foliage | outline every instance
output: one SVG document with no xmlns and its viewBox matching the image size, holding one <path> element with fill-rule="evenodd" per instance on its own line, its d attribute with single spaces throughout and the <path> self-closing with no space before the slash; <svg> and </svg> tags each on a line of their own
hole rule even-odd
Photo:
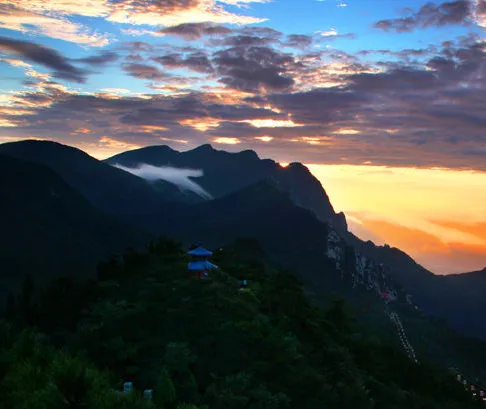
<svg viewBox="0 0 486 409">
<path fill-rule="evenodd" d="M 214 260 L 222 269 L 213 271 L 207 281 L 187 276 L 187 258 L 181 245 L 164 238 L 149 245 L 148 253 L 128 252 L 99 266 L 97 282 L 54 282 L 48 289 L 34 293 L 26 287 L 25 296 L 36 311 L 27 324 L 18 310 L 14 324 L 0 324 L 0 355 L 1 407 L 12 409 L 46 408 L 143 409 L 273 409 L 356 408 L 367 409 L 472 408 L 478 406 L 445 370 L 423 361 L 418 366 L 403 354 L 363 330 L 344 300 L 330 298 L 326 310 L 313 305 L 304 294 L 301 281 L 290 271 L 277 268 L 267 261 L 252 242 L 242 241 L 215 252 Z M 137 389 L 127 395 L 117 392 L 124 381 L 132 381 Z M 240 293 L 238 282 L 241 278 L 248 280 L 249 290 Z M 154 389 L 153 401 L 143 397 L 143 389 Z M 249 248 L 258 257 L 244 257 Z M 27 300 L 19 299 L 18 308 L 23 308 Z"/>
</svg>

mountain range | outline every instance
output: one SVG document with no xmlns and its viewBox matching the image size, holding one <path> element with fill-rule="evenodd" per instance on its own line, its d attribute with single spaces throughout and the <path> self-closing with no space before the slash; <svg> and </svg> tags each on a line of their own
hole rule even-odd
<svg viewBox="0 0 486 409">
<path fill-rule="evenodd" d="M 285 167 L 270 159 L 260 159 L 254 151 L 231 153 L 217 150 L 207 144 L 182 153 L 165 146 L 153 146 L 125 152 L 101 162 L 78 149 L 52 142 L 28 140 L 0 145 L 3 178 L 10 200 L 1 204 L 3 210 L 4 256 L 10 260 L 1 278 L 6 287 L 18 288 L 20 277 L 29 272 L 41 280 L 45 276 L 88 270 L 111 251 L 116 251 L 127 246 L 136 246 L 153 235 L 170 235 L 188 244 L 201 239 L 209 246 L 217 247 L 240 237 L 256 237 L 269 257 L 283 265 L 296 269 L 306 282 L 308 291 L 318 298 L 323 294 L 338 293 L 353 298 L 361 308 L 371 295 L 366 286 L 373 286 L 376 294 L 375 306 L 394 301 L 384 299 L 383 292 L 395 294 L 412 322 L 418 319 L 414 308 L 440 318 L 465 335 L 486 338 L 486 331 L 479 317 L 486 306 L 486 302 L 482 295 L 486 288 L 486 271 L 448 276 L 436 276 L 418 264 L 404 252 L 398 249 L 362 241 L 348 230 L 344 214 L 336 213 L 321 183 L 301 163 L 292 163 Z M 200 196 L 186 187 L 164 180 L 148 180 L 134 174 L 143 164 L 162 169 L 190 169 L 202 171 L 202 177 L 186 177 L 210 194 L 211 200 Z M 43 260 L 26 254 L 37 251 L 33 241 L 34 236 L 42 245 Z M 70 263 L 56 265 L 59 254 L 65 254 Z M 52 184 L 61 193 L 54 195 L 48 193 Z"/>
</svg>

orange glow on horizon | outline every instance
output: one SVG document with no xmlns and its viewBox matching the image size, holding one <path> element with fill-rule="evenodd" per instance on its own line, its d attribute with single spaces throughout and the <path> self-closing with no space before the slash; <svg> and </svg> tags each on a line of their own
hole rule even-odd
<svg viewBox="0 0 486 409">
<path fill-rule="evenodd" d="M 480 270 L 486 266 L 486 179 L 486 173 L 479 172 L 436 169 L 397 168 L 381 166 L 351 165 L 307 165 L 311 171 L 321 182 L 329 196 L 336 211 L 344 211 L 347 217 L 350 229 L 361 238 L 400 248 L 436 274 L 442 274 Z"/>
</svg>

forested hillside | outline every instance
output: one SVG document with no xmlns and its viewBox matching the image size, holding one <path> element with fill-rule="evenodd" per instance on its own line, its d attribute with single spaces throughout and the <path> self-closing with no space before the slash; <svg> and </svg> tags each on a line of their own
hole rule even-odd
<svg viewBox="0 0 486 409">
<path fill-rule="evenodd" d="M 42 289 L 28 279 L 19 298 L 11 300 L 7 313 L 8 322 L 1 324 L 0 349 L 1 409 L 58 408 L 193 408 L 221 409 L 334 408 L 417 408 L 465 409 L 479 406 L 449 374 L 445 368 L 437 367 L 422 360 L 418 365 L 401 352 L 383 343 L 353 317 L 343 300 L 329 299 L 325 310 L 309 302 L 296 275 L 271 264 L 256 243 L 241 241 L 216 251 L 212 261 L 220 267 L 205 280 L 188 277 L 186 249 L 171 240 L 161 239 L 152 244 L 147 254 L 131 252 L 99 266 L 98 281 L 83 282 L 61 277 Z M 128 394 L 117 393 L 124 381 L 134 382 L 135 391 Z M 143 389 L 153 389 L 153 400 L 142 398 Z M 248 280 L 248 287 L 241 292 L 237 282 L 240 278 Z"/>
</svg>

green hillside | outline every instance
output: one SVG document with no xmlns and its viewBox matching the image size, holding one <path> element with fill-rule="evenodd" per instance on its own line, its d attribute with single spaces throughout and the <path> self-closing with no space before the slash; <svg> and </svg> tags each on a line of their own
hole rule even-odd
<svg viewBox="0 0 486 409">
<path fill-rule="evenodd" d="M 166 408 L 249 409 L 306 408 L 461 409 L 480 407 L 444 369 L 422 361 L 417 365 L 400 351 L 386 345 L 353 318 L 343 300 L 329 299 L 325 310 L 313 305 L 302 289 L 302 284 L 292 272 L 280 269 L 271 264 L 255 242 L 241 241 L 216 251 L 212 261 L 222 268 L 213 272 L 208 280 L 189 278 L 187 272 L 187 255 L 181 246 L 163 238 L 150 246 L 148 254 L 128 253 L 120 260 L 114 259 L 100 266 L 98 281 L 78 282 L 73 279 L 56 279 L 48 289 L 37 291 L 32 283 L 24 282 L 22 295 L 8 308 L 8 319 L 14 324 L 2 324 L 0 340 L 0 409 L 57 408 Z M 115 392 L 125 380 L 135 384 L 135 393 L 118 397 Z M 144 400 L 140 395 L 144 389 L 154 389 L 154 401 Z M 243 293 L 239 291 L 237 279 L 248 279 L 249 287 Z"/>
</svg>

